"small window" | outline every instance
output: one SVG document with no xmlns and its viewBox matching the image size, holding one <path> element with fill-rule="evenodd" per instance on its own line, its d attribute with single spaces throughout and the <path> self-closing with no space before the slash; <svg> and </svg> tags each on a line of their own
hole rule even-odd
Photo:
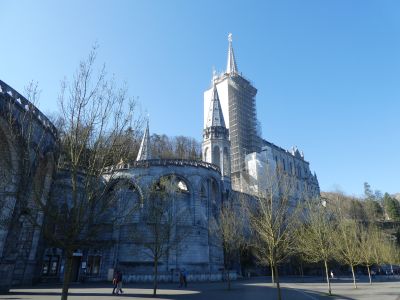
<svg viewBox="0 0 400 300">
<path fill-rule="evenodd" d="M 42 274 L 44 276 L 57 276 L 59 267 L 59 255 L 47 255 L 44 262 L 43 261 Z"/>
</svg>

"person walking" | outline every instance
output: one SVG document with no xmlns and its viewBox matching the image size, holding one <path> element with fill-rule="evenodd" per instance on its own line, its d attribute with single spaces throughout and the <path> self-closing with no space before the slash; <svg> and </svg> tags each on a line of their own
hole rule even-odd
<svg viewBox="0 0 400 300">
<path fill-rule="evenodd" d="M 117 283 L 116 294 L 120 293 L 121 294 L 123 293 L 122 288 L 122 284 L 123 278 L 122 273 L 123 272 L 119 271 L 117 273 L 116 281 Z"/>
<path fill-rule="evenodd" d="M 119 271 L 117 270 L 115 270 L 113 277 L 113 282 L 112 280 L 113 285 L 113 289 L 112 294 L 114 295 L 115 293 L 116 288 L 117 290 L 117 275 Z"/>
<path fill-rule="evenodd" d="M 184 284 L 184 280 L 183 273 L 180 269 L 179 274 L 179 287 L 182 288 Z"/>
<path fill-rule="evenodd" d="M 187 286 L 187 275 L 186 270 L 183 270 L 182 274 L 183 278 L 183 282 L 185 289 Z"/>
</svg>

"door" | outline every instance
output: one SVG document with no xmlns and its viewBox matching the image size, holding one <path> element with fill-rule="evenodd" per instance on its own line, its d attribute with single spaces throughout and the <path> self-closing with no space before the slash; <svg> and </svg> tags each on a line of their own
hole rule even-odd
<svg viewBox="0 0 400 300">
<path fill-rule="evenodd" d="M 78 282 L 79 280 L 79 273 L 81 262 L 81 256 L 74 256 L 73 259 L 72 263 L 71 278 L 71 282 Z"/>
</svg>

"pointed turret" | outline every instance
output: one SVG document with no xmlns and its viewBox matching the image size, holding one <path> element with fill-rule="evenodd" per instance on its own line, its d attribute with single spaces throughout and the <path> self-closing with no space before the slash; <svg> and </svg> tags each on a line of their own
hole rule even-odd
<svg viewBox="0 0 400 300">
<path fill-rule="evenodd" d="M 151 159 L 150 147 L 150 143 L 149 124 L 149 120 L 147 120 L 146 130 L 145 131 L 143 136 L 138 154 L 136 161 L 148 160 Z"/>
<path fill-rule="evenodd" d="M 208 114 L 207 122 L 206 127 L 226 127 L 219 98 L 217 89 L 215 83 L 214 84 L 213 93 Z"/>
<path fill-rule="evenodd" d="M 207 118 L 206 127 L 203 131 L 203 142 L 202 146 L 203 150 L 203 161 L 214 164 L 220 167 L 222 175 L 225 181 L 230 183 L 230 150 L 229 131 L 226 127 L 215 81 L 213 83 L 213 91 Z"/>
<path fill-rule="evenodd" d="M 237 74 L 238 72 L 237 66 L 232 45 L 232 33 L 229 33 L 228 36 L 229 45 L 228 49 L 228 53 L 227 66 L 226 73 L 231 74 Z"/>
</svg>

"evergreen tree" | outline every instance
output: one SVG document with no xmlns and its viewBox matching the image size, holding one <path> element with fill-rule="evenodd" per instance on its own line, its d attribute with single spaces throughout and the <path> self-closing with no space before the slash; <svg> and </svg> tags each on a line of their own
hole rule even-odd
<svg viewBox="0 0 400 300">
<path fill-rule="evenodd" d="M 385 193 L 383 199 L 383 203 L 385 211 L 389 219 L 395 221 L 400 221 L 400 205 L 398 201 L 390 196 L 388 193 Z"/>
</svg>

